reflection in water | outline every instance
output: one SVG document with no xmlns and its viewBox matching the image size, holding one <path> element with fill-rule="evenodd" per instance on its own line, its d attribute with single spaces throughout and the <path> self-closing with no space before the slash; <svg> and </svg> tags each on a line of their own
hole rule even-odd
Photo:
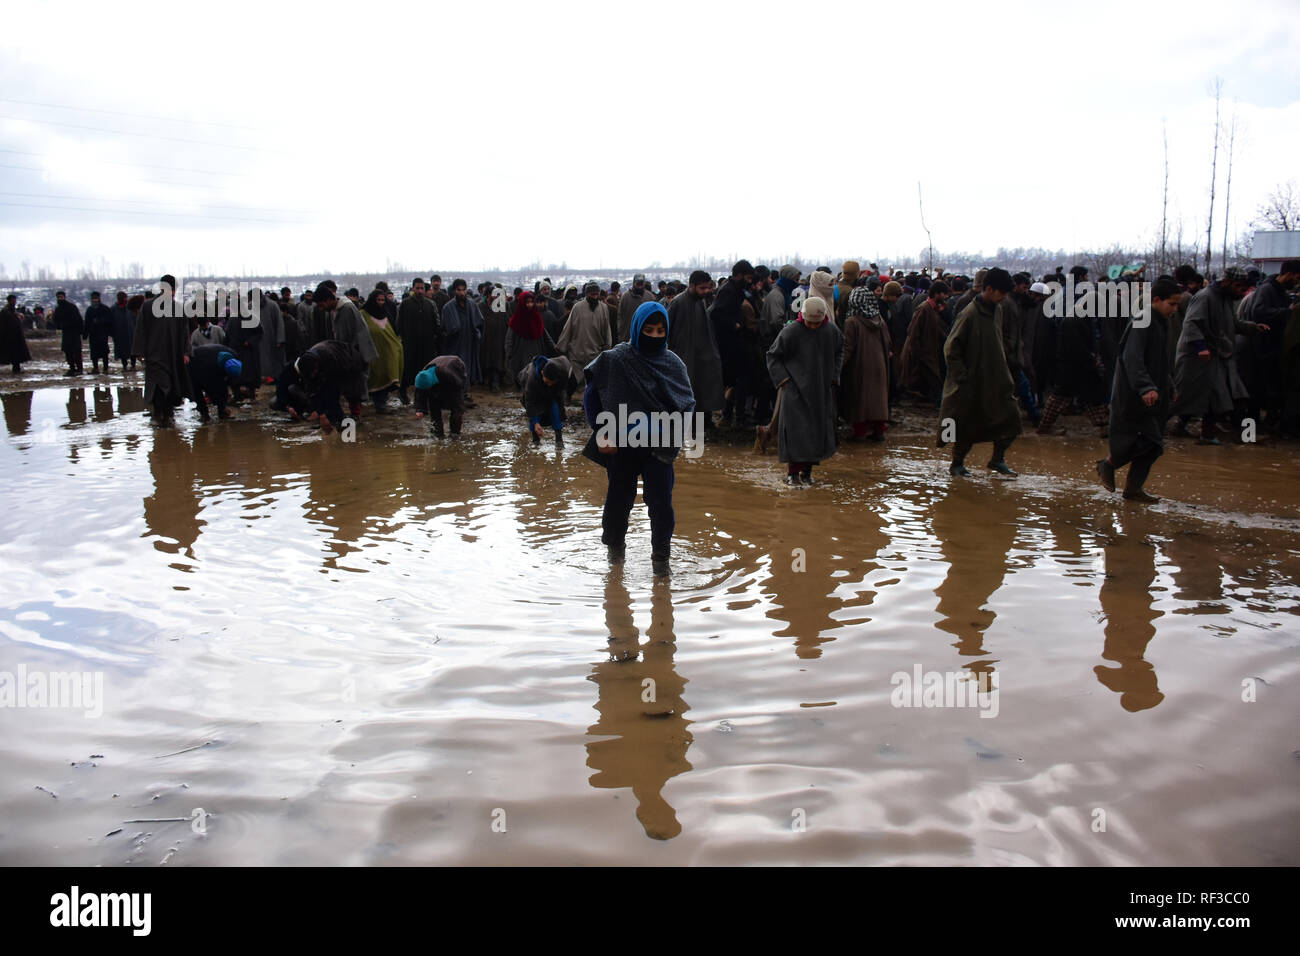
<svg viewBox="0 0 1300 956">
<path fill-rule="evenodd" d="M 32 418 L 32 411 L 33 391 L 23 391 L 0 396 L 0 402 L 2 402 L 6 427 L 10 436 L 19 436 L 27 434 Z"/>
<path fill-rule="evenodd" d="M 674 810 L 661 793 L 668 779 L 692 769 L 685 755 L 693 739 L 684 716 L 688 706 L 682 697 L 686 681 L 674 669 L 675 638 L 671 590 L 666 579 L 656 579 L 653 585 L 651 615 L 646 644 L 640 646 L 632 615 L 630 596 L 622 580 L 622 568 L 612 568 L 605 592 L 605 616 L 609 631 L 610 659 L 594 666 L 591 678 L 599 687 L 595 708 L 601 716 L 586 732 L 604 739 L 587 743 L 587 765 L 597 772 L 589 778 L 593 788 L 631 788 L 638 803 L 636 814 L 648 837 L 667 841 L 682 832 Z"/>
<path fill-rule="evenodd" d="M 94 421 L 99 422 L 111 420 L 114 415 L 112 393 L 109 388 L 97 386 L 92 390 L 93 417 Z"/>
<path fill-rule="evenodd" d="M 840 623 L 845 626 L 865 624 L 872 620 L 867 614 L 877 595 L 877 589 L 887 585 L 888 581 L 871 582 L 872 576 L 887 566 L 878 559 L 879 553 L 889 545 L 890 537 L 884 530 L 884 514 L 898 510 L 898 503 L 885 499 L 878 503 L 874 502 L 853 509 L 852 519 L 844 524 L 845 536 L 833 539 L 838 543 L 847 539 L 846 549 L 845 579 L 841 587 L 852 592 L 853 596 L 845 601 L 846 608 L 851 606 L 856 613 L 849 617 L 841 615 Z M 850 579 L 859 574 L 857 581 Z"/>
<path fill-rule="evenodd" d="M 194 555 L 193 546 L 199 534 L 199 494 L 196 487 L 193 449 L 175 428 L 154 429 L 152 446 L 148 454 L 148 463 L 154 482 L 154 493 L 144 499 L 145 537 L 154 536 L 154 549 L 171 554 L 183 553 L 193 561 Z M 178 570 L 192 571 L 193 565 L 177 561 L 170 566 Z"/>
<path fill-rule="evenodd" d="M 635 509 L 629 566 L 609 572 L 598 542 L 604 475 L 567 445 L 535 447 L 519 435 L 517 406 L 483 404 L 485 418 L 462 441 L 433 442 L 419 423 L 365 418 L 352 445 L 245 407 L 234 421 L 154 430 L 141 415 L 139 387 L 117 388 L 114 419 L 99 388 L 84 426 L 64 383 L 3 397 L 10 440 L 0 445 L 12 505 L 0 559 L 10 601 L 0 601 L 0 672 L 37 659 L 52 671 L 130 640 L 140 673 L 115 681 L 95 744 L 80 721 L 0 734 L 0 766 L 57 790 L 56 760 L 113 746 L 120 801 L 147 806 L 161 785 L 201 784 L 232 826 L 182 846 L 180 860 L 202 865 L 284 861 L 315 845 L 318 860 L 365 861 L 405 838 L 382 835 L 400 805 L 476 823 L 438 826 L 417 862 L 500 863 L 478 812 L 527 791 L 547 825 L 517 831 L 526 862 L 561 859 L 585 839 L 583 861 L 734 862 L 882 862 L 915 845 L 921 862 L 1246 863 L 1265 859 L 1294 814 L 1287 771 L 1296 707 L 1279 691 L 1271 709 L 1240 706 L 1223 674 L 1286 681 L 1300 601 L 1293 449 L 1247 449 L 1273 466 L 1241 480 L 1175 454 L 1168 465 L 1180 484 L 1226 500 L 1141 510 L 1101 494 L 1078 462 L 1080 447 L 1043 443 L 1055 473 L 1013 485 L 948 483 L 930 448 L 891 451 L 889 478 L 842 469 L 820 489 L 776 492 L 744 448 L 720 447 L 716 464 L 684 467 L 676 500 L 679 534 L 672 584 L 650 578 L 644 509 Z M 59 845 L 76 864 L 136 863 L 128 832 L 106 840 L 102 801 L 29 799 L 25 790 L 0 805 L 8 827 L 4 856 L 45 863 Z M 996 721 L 953 707 L 903 720 L 879 690 L 889 669 L 952 662 L 950 641 L 960 653 L 951 671 L 1016 677 Z M 846 812 L 783 856 L 772 856 L 772 822 L 818 792 Z M 1103 806 L 1118 793 L 1135 816 L 1123 841 L 1075 840 L 1077 807 Z M 757 732 L 701 741 L 693 732 L 705 715 L 750 714 Z M 112 616 L 89 616 L 114 568 L 147 569 L 112 580 Z M 339 700 L 338 676 L 366 674 L 358 704 Z M 222 758 L 185 750 L 208 739 L 232 743 Z M 146 815 L 186 817 L 190 803 L 154 807 Z M 1158 627 L 1159 680 L 1145 656 Z M 493 753 L 511 756 L 486 774 L 476 766 Z M 1186 821 L 1210 821 L 1189 846 Z M 1164 686 L 1177 701 L 1154 715 Z M 592 828 L 593 805 L 613 819 Z"/>
<path fill-rule="evenodd" d="M 1105 615 L 1105 639 L 1102 658 L 1119 664 L 1117 668 L 1098 664 L 1094 669 L 1099 681 L 1109 689 L 1121 695 L 1120 704 L 1126 711 L 1135 712 L 1155 707 L 1165 698 L 1159 690 L 1153 665 L 1144 659 L 1145 649 L 1157 630 L 1153 623 L 1162 613 L 1153 607 L 1152 589 L 1156 578 L 1155 547 L 1144 540 L 1126 536 L 1109 539 L 1105 547 L 1105 575 L 1100 591 L 1100 602 Z"/>
<path fill-rule="evenodd" d="M 84 424 L 87 419 L 87 406 L 84 388 L 70 388 L 67 406 L 68 419 L 70 424 Z"/>
<path fill-rule="evenodd" d="M 943 581 L 933 592 L 940 598 L 935 611 L 943 617 L 935 626 L 957 638 L 954 645 L 962 657 L 981 657 L 989 653 L 983 645 L 983 636 L 998 615 L 986 605 L 1002 584 L 1008 567 L 1008 556 L 1016 536 L 1016 503 L 1005 495 L 986 495 L 977 508 L 972 506 L 969 496 L 973 489 L 963 488 L 935 499 L 931 516 L 934 535 L 938 538 L 948 568 Z M 963 665 L 977 675 L 994 671 L 991 661 L 978 661 Z"/>
<path fill-rule="evenodd" d="M 1164 544 L 1165 556 L 1173 566 L 1171 572 L 1176 587 L 1175 597 L 1190 604 L 1176 613 L 1227 613 L 1228 609 L 1222 602 L 1224 597 L 1222 568 L 1217 557 L 1216 536 L 1196 530 L 1189 530 L 1173 536 Z"/>
<path fill-rule="evenodd" d="M 845 602 L 836 593 L 837 572 L 847 565 L 838 542 L 827 538 L 822 530 L 811 523 L 809 516 L 802 508 L 777 508 L 771 519 L 772 545 L 769 549 L 770 563 L 766 579 L 761 582 L 762 589 L 769 595 L 771 604 L 765 615 L 773 620 L 787 622 L 787 626 L 772 632 L 777 637 L 794 637 L 796 656 L 801 659 L 816 659 L 822 655 L 822 645 L 836 639 L 825 634 L 844 625 L 835 615 L 844 608 Z"/>
<path fill-rule="evenodd" d="M 119 416 L 131 413 L 144 411 L 145 407 L 142 387 L 119 386 L 116 390 L 117 394 L 117 404 Z"/>
</svg>

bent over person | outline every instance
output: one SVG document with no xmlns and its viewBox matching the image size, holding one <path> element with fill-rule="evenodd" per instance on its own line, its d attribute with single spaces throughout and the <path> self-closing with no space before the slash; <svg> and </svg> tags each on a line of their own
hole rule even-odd
<svg viewBox="0 0 1300 956">
<path fill-rule="evenodd" d="M 432 433 L 439 438 L 444 437 L 442 411 L 446 408 L 449 412 L 451 434 L 456 437 L 461 433 L 465 404 L 467 371 L 462 359 L 455 355 L 443 355 L 433 359 L 414 377 L 415 395 L 414 402 L 417 418 L 429 414 Z"/>
</svg>

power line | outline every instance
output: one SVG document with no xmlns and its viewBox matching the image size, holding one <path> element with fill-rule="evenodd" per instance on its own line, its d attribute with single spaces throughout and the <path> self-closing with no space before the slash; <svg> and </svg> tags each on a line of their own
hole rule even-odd
<svg viewBox="0 0 1300 956">
<path fill-rule="evenodd" d="M 125 203 L 163 206 L 177 208 L 185 208 L 190 204 L 164 202 L 151 200 L 107 199 L 98 197 L 0 191 L 0 195 L 27 198 L 35 198 L 98 202 L 103 203 Z M 311 210 L 270 207 L 212 204 L 204 202 L 200 204 L 203 208 L 271 212 L 284 212 L 304 215 L 309 214 Z"/>
<path fill-rule="evenodd" d="M 305 224 L 308 220 L 267 219 L 244 217 L 191 215 L 190 214 L 153 212 L 141 210 L 117 210 L 43 204 L 0 202 L 0 206 L 49 209 L 95 213 L 107 213 L 115 215 L 130 215 L 163 216 L 171 218 L 216 220 L 221 221 L 239 221 L 269 223 L 282 225 L 287 224 Z"/>
<path fill-rule="evenodd" d="M 225 187 L 206 184 L 175 182 L 176 181 L 132 179 L 127 181 L 158 185 L 177 186 L 188 188 L 213 189 L 219 189 Z M 4 168 L 34 171 L 43 173 L 48 171 L 41 167 L 20 166 L 9 164 L 0 164 L 0 168 Z"/>
<path fill-rule="evenodd" d="M 254 127 L 208 121 L 202 121 L 170 117 L 165 117 L 121 111 L 43 103 L 0 97 L 0 102 L 5 102 L 38 107 L 90 112 L 124 116 L 167 122 L 178 122 L 199 125 L 215 126 L 234 129 L 240 129 L 261 132 L 274 132 L 264 127 Z"/>
<path fill-rule="evenodd" d="M 263 147 L 247 146 L 207 141 L 199 141 L 176 137 L 163 136 L 157 134 L 145 133 L 59 122 L 56 121 L 4 115 L 0 115 L 0 119 L 34 123 L 123 135 L 134 136 L 197 145 L 270 153 L 283 152 Z"/>
<path fill-rule="evenodd" d="M 201 169 L 125 161 L 115 161 L 92 156 L 88 158 L 96 162 L 115 165 L 130 166 L 212 175 L 231 176 L 246 176 L 246 173 Z M 41 158 L 51 158 L 46 154 L 30 151 L 0 148 L 0 152 L 34 156 Z"/>
</svg>

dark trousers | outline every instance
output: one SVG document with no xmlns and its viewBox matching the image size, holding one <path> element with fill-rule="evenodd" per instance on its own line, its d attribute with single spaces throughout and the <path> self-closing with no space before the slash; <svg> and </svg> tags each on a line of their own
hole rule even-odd
<svg viewBox="0 0 1300 956">
<path fill-rule="evenodd" d="M 335 427 L 340 427 L 343 417 L 340 407 L 340 387 L 334 382 L 323 382 L 317 390 L 310 396 L 312 410 L 324 417 Z"/>
<path fill-rule="evenodd" d="M 734 421 L 737 426 L 744 425 L 749 418 L 751 391 L 750 383 L 746 374 L 741 373 L 736 375 L 731 387 L 732 391 L 731 397 L 725 400 L 722 417 L 724 422 Z"/>
<path fill-rule="evenodd" d="M 636 498 L 638 477 L 642 479 L 643 495 L 649 513 L 651 526 L 652 556 L 656 558 L 668 558 L 675 521 L 672 502 L 672 491 L 675 479 L 673 465 L 659 460 L 646 449 L 621 448 L 606 464 L 609 484 L 602 517 L 602 542 L 607 545 L 622 546 L 625 540 L 630 514 Z"/>
<path fill-rule="evenodd" d="M 1163 449 L 1155 447 L 1143 441 L 1135 453 L 1128 455 L 1118 455 L 1112 452 L 1107 458 L 1115 470 L 1129 465 L 1124 491 L 1141 491 L 1156 460 L 1161 456 Z"/>
<path fill-rule="evenodd" d="M 83 371 L 83 351 L 79 340 L 75 346 L 71 346 L 65 345 L 63 349 L 70 371 L 79 372 Z"/>
<path fill-rule="evenodd" d="M 209 418 L 208 404 L 212 405 L 220 414 L 226 410 L 229 394 L 229 390 L 224 379 L 216 383 L 200 381 L 199 376 L 195 374 L 191 365 L 190 378 L 192 386 L 192 393 L 199 410 L 201 419 L 205 420 Z"/>
<path fill-rule="evenodd" d="M 957 441 L 953 446 L 953 464 L 963 464 L 974 443 Z M 1013 440 L 994 442 L 993 453 L 989 464 L 1005 460 L 1005 454 Z"/>
<path fill-rule="evenodd" d="M 449 412 L 451 435 L 460 435 L 462 427 L 464 414 L 464 405 L 458 396 L 455 400 L 444 403 L 437 400 L 434 396 L 430 396 L 428 407 L 431 428 L 436 437 L 444 437 L 443 411 L 445 407 Z"/>
</svg>

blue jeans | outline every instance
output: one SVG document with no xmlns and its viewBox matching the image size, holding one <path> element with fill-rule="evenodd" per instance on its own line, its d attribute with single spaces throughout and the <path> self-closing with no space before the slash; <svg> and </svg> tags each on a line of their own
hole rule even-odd
<svg viewBox="0 0 1300 956">
<path fill-rule="evenodd" d="M 531 432 L 536 424 L 541 423 L 545 417 L 549 417 L 549 427 L 557 431 L 562 431 L 564 424 L 564 418 L 563 413 L 558 402 L 552 402 L 547 416 L 534 416 L 529 418 L 529 431 Z"/>
</svg>

